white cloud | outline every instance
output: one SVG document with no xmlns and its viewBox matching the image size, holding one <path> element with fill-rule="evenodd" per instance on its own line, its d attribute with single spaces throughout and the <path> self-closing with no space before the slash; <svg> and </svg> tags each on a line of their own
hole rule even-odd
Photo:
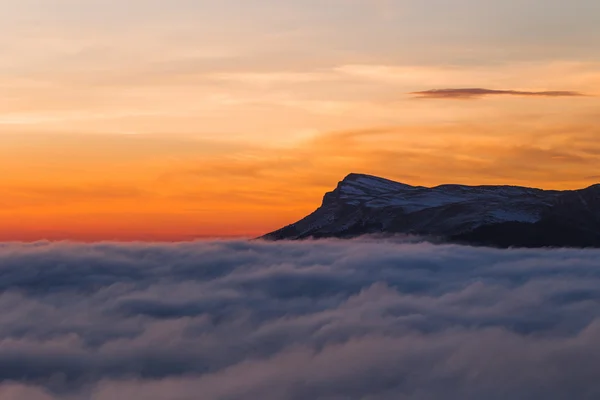
<svg viewBox="0 0 600 400">
<path fill-rule="evenodd" d="M 503 250 L 364 239 L 352 241 L 263 242 L 228 241 L 179 244 L 5 244 L 0 246 L 0 377 L 0 392 L 12 400 L 52 399 L 187 399 L 201 393 L 204 399 L 427 399 L 586 398 L 600 391 L 595 374 L 600 365 L 600 335 L 598 250 Z"/>
</svg>

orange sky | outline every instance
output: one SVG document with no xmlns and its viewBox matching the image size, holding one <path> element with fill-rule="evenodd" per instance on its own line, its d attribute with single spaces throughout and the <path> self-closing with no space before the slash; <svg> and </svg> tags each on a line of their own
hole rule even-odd
<svg viewBox="0 0 600 400">
<path fill-rule="evenodd" d="M 175 240 L 206 236 L 257 235 L 290 223 L 319 206 L 322 196 L 349 172 L 371 173 L 411 184 L 432 185 L 443 183 L 531 185 L 546 188 L 580 188 L 600 181 L 600 40 L 600 7 L 595 0 L 577 0 L 568 6 L 555 0 L 497 1 L 456 0 L 451 6 L 441 0 L 407 1 L 328 0 L 299 2 L 263 0 L 244 5 L 228 0 L 218 2 L 176 0 L 170 3 L 132 0 L 124 10 L 122 2 L 54 0 L 52 6 L 32 0 L 24 0 L 18 4 L 0 4 L 0 21 L 9 33 L 0 40 L 0 212 L 0 240 L 76 239 Z M 419 98 L 411 92 L 453 88 L 481 88 L 514 92 L 492 92 L 476 97 Z M 557 90 L 577 93 L 556 95 Z"/>
</svg>

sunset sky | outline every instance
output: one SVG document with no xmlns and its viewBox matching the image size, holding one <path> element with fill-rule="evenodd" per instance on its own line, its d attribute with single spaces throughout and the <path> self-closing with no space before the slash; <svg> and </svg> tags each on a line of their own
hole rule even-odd
<svg viewBox="0 0 600 400">
<path fill-rule="evenodd" d="M 113 0 L 0 0 L 0 240 L 76 239 L 183 240 L 207 236 L 258 235 L 294 221 L 317 208 L 324 193 L 350 172 L 370 173 L 418 186 L 446 183 L 524 185 L 555 189 L 582 188 L 600 180 L 600 0 Z"/>
</svg>

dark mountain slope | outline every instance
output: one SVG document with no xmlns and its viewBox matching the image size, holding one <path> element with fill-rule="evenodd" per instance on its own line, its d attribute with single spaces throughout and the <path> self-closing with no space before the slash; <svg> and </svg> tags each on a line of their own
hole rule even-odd
<svg viewBox="0 0 600 400">
<path fill-rule="evenodd" d="M 350 174 L 338 184 L 337 188 L 325 195 L 321 208 L 299 221 L 263 237 L 272 240 L 335 237 L 343 238 L 366 234 L 408 234 L 432 236 L 442 240 L 472 244 L 507 247 L 512 246 L 537 247 L 547 246 L 600 247 L 600 184 L 574 191 L 552 191 L 516 186 L 483 186 L 443 185 L 431 188 L 412 186 L 368 175 Z"/>
</svg>

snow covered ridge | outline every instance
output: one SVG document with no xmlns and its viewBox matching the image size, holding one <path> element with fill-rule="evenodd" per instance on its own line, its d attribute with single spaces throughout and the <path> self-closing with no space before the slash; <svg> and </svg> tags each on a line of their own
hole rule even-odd
<svg viewBox="0 0 600 400">
<path fill-rule="evenodd" d="M 409 185 L 374 176 L 359 174 L 350 174 L 340 181 L 335 189 L 324 196 L 322 205 L 315 212 L 299 221 L 263 237 L 271 240 L 337 237 L 342 238 L 374 233 L 423 235 L 447 241 L 507 247 L 512 246 L 539 247 L 545 246 L 600 247 L 600 185 L 573 191 L 557 191 L 515 186 L 486 186 L 442 185 L 431 188 Z"/>
</svg>

